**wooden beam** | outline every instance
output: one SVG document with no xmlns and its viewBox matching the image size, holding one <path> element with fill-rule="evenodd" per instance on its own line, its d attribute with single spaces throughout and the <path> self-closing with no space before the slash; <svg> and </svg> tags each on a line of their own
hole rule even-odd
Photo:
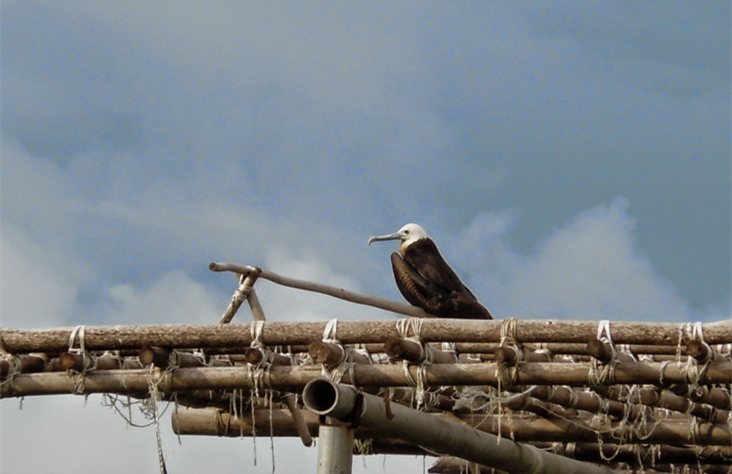
<svg viewBox="0 0 732 474">
<path fill-rule="evenodd" d="M 251 344 L 250 324 L 210 325 L 85 326 L 85 346 L 87 350 L 112 350 L 139 349 L 146 345 L 179 348 L 211 348 L 240 347 Z M 426 342 L 500 342 L 501 321 L 486 320 L 425 319 L 420 336 Z M 567 343 L 586 343 L 597 336 L 597 322 L 554 320 L 520 320 L 516 323 L 518 343 L 537 343 L 549 341 Z M 74 328 L 36 329 L 11 329 L 3 328 L 0 333 L 6 351 L 16 354 L 34 352 L 64 352 L 68 349 L 69 337 Z M 683 325 L 671 323 L 612 322 L 612 332 L 615 344 L 653 344 L 675 347 L 679 342 L 679 334 Z M 269 346 L 306 345 L 321 339 L 327 321 L 315 322 L 265 322 L 262 331 L 262 342 Z M 395 320 L 377 321 L 338 321 L 338 339 L 344 344 L 369 343 L 382 343 L 389 337 L 398 336 Z M 703 330 L 708 344 L 720 344 L 732 340 L 732 320 L 704 324 Z"/>
</svg>

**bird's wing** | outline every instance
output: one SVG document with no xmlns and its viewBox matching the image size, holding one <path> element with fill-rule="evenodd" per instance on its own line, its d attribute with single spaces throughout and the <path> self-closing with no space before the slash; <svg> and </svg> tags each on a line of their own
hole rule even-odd
<svg viewBox="0 0 732 474">
<path fill-rule="evenodd" d="M 431 239 L 422 239 L 412 244 L 409 248 L 406 258 L 409 265 L 416 270 L 425 281 L 431 282 L 435 289 L 439 288 L 448 295 L 453 292 L 462 293 L 473 299 L 477 299 L 469 289 L 463 283 L 453 269 L 448 265 Z"/>
<path fill-rule="evenodd" d="M 425 311 L 437 316 L 441 309 L 439 304 L 435 300 L 432 286 L 430 282 L 426 280 L 402 259 L 400 255 L 396 253 L 391 253 L 391 261 L 396 283 L 398 288 L 407 301 L 414 306 L 421 307 Z"/>
</svg>

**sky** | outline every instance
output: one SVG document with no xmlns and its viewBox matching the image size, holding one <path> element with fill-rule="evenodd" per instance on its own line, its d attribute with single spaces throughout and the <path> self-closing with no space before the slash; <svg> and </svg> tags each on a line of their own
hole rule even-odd
<svg viewBox="0 0 732 474">
<path fill-rule="evenodd" d="M 391 233 L 410 221 L 422 224 L 460 276 L 496 317 L 687 322 L 731 317 L 730 2 L 657 1 L 383 2 L 148 2 L 4 0 L 2 13 L 2 290 L 0 326 L 26 328 L 111 324 L 216 323 L 237 284 L 232 276 L 207 271 L 210 261 L 231 261 L 400 301 L 388 261 L 395 243 L 366 245 L 369 236 Z M 130 427 L 98 398 L 68 395 L 1 401 L 1 472 L 158 472 L 154 430 Z M 269 440 L 258 439 L 256 468 L 252 440 L 174 437 L 166 414 L 160 429 L 169 472 L 271 473 Z M 395 319 L 394 315 L 260 282 L 255 288 L 270 320 Z M 291 472 L 316 463 L 316 450 L 301 447 L 298 440 L 275 440 L 276 472 Z M 375 457 L 354 461 L 354 472 L 419 471 L 423 459 Z M 246 311 L 234 320 L 249 322 Z"/>
</svg>

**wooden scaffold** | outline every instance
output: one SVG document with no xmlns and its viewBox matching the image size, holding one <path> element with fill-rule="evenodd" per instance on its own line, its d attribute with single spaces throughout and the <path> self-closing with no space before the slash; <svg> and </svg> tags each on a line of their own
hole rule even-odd
<svg viewBox="0 0 732 474">
<path fill-rule="evenodd" d="M 546 320 L 467 320 L 430 318 L 422 309 L 333 287 L 291 279 L 255 267 L 211 263 L 211 270 L 239 273 L 239 284 L 218 325 L 87 326 L 49 329 L 0 329 L 0 395 L 5 398 L 39 395 L 104 393 L 113 400 L 121 396 L 148 401 L 154 407 L 159 400 L 175 401 L 172 425 L 178 435 L 299 437 L 307 447 L 318 437 L 318 473 L 350 473 L 352 454 L 421 454 L 438 457 L 432 473 L 632 473 L 637 472 L 732 473 L 732 319 L 708 323 L 659 323 Z M 258 278 L 379 308 L 407 316 L 400 320 L 291 322 L 267 321 L 253 286 Z M 230 322 L 246 300 L 255 320 L 248 324 Z"/>
</svg>

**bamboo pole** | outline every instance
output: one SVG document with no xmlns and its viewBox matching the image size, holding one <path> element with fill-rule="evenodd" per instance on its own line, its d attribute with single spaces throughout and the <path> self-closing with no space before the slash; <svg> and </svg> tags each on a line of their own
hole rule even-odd
<svg viewBox="0 0 732 474">
<path fill-rule="evenodd" d="M 631 399 L 626 401 L 633 403 L 639 403 L 646 406 L 662 408 L 682 413 L 687 413 L 708 421 L 712 421 L 726 419 L 731 413 L 726 410 L 718 410 L 710 405 L 695 403 L 686 398 L 680 397 L 668 391 L 661 391 L 654 389 L 636 388 L 632 395 Z M 593 389 L 604 396 L 616 401 L 623 401 L 622 399 L 631 395 L 626 389 L 624 394 L 622 386 L 607 387 L 598 387 Z M 726 401 L 729 405 L 729 396 Z"/>
<path fill-rule="evenodd" d="M 322 364 L 330 369 L 345 361 L 346 357 L 350 357 L 350 362 L 362 364 L 370 364 L 369 356 L 353 351 L 348 351 L 342 346 L 334 343 L 322 341 L 315 341 L 308 346 L 308 353 L 313 361 L 318 364 Z"/>
<path fill-rule="evenodd" d="M 388 337 L 384 344 L 384 351 L 392 360 L 406 360 L 410 363 L 417 364 L 424 362 L 429 355 L 430 362 L 439 364 L 446 363 L 456 363 L 456 353 L 433 348 L 415 341 L 398 337 Z"/>
<path fill-rule="evenodd" d="M 177 369 L 165 375 L 165 384 L 160 389 L 164 391 L 206 389 L 210 390 L 252 388 L 252 381 L 257 379 L 255 372 L 260 369 L 249 367 L 203 367 Z M 475 364 L 432 364 L 424 367 L 424 387 L 436 387 L 452 385 L 486 385 L 497 386 L 496 364 L 491 363 Z M 520 385 L 555 385 L 586 386 L 591 364 L 581 363 L 571 364 L 553 363 L 522 363 L 519 367 L 516 383 Z M 85 393 L 114 392 L 123 394 L 132 391 L 146 390 L 150 375 L 149 370 L 111 370 L 107 371 L 90 371 L 85 374 Z M 2 387 L 2 397 L 69 393 L 69 382 L 65 373 L 19 374 Z M 401 365 L 357 364 L 343 375 L 343 382 L 365 387 L 402 387 L 411 385 Z M 320 366 L 273 366 L 264 371 L 266 388 L 288 391 L 297 391 L 320 374 Z M 634 370 L 638 365 L 651 366 L 661 375 L 661 363 L 620 364 L 616 369 L 615 382 L 621 384 L 649 384 L 658 383 L 658 375 L 648 376 L 647 366 L 642 373 Z M 704 384 L 727 383 L 732 377 L 732 363 L 710 366 L 699 382 Z M 671 382 L 684 382 L 687 375 L 677 366 L 669 365 L 664 367 L 664 380 Z M 414 381 L 420 376 L 417 365 L 408 368 Z M 351 380 L 350 371 L 356 379 Z"/>
<path fill-rule="evenodd" d="M 726 420 L 712 423 L 700 422 L 693 431 L 691 419 L 687 417 L 670 417 L 661 421 L 649 418 L 631 423 L 614 422 L 602 429 L 599 435 L 603 440 L 612 443 L 622 438 L 627 444 L 657 444 L 661 443 L 676 444 L 727 445 L 732 444 L 732 434 Z M 528 417 L 523 415 L 505 416 L 475 414 L 477 415 L 461 415 L 460 419 L 480 430 L 492 433 L 502 432 L 504 436 L 510 436 L 519 441 L 590 442 L 598 442 L 598 432 L 589 427 L 590 417 L 577 417 L 573 419 Z"/>
<path fill-rule="evenodd" d="M 565 453 L 584 460 L 600 461 L 597 444 L 598 436 L 588 425 L 589 417 L 576 417 L 565 419 L 547 419 L 508 414 L 500 417 L 502 436 L 507 437 L 512 434 L 517 441 L 537 444 L 554 442 L 582 444 L 585 451 L 596 453 L 594 458 L 589 453 L 581 456 L 574 453 Z M 231 437 L 252 436 L 252 416 L 248 415 L 237 417 L 225 411 L 208 408 L 179 410 L 177 415 L 171 416 L 175 434 L 186 435 L 219 436 Z M 612 434 L 608 431 L 601 438 L 612 446 L 624 435 L 626 452 L 634 451 L 634 445 L 663 444 L 691 444 L 692 435 L 689 420 L 676 417 L 661 422 L 652 430 L 656 420 L 649 420 L 632 428 L 625 428 Z M 702 424 L 698 430 L 697 444 L 703 446 L 700 452 L 705 463 L 723 463 L 730 455 L 730 433 L 724 421 Z M 254 424 L 258 436 L 295 437 L 298 433 L 289 413 L 283 409 L 273 409 L 271 413 L 273 430 L 270 430 L 270 409 L 261 408 L 254 411 Z M 465 414 L 455 417 L 469 425 L 497 435 L 499 417 L 495 415 Z M 318 436 L 318 416 L 310 411 L 302 411 L 304 421 L 312 436 Z M 689 458 L 696 452 L 695 448 L 676 449 L 675 457 L 663 458 L 672 462 L 696 462 Z M 361 425 L 356 432 L 356 437 L 364 439 L 380 436 L 378 430 Z M 638 433 L 645 434 L 651 433 L 647 438 L 639 439 Z M 428 414 L 442 419 L 443 414 Z M 668 448 L 669 457 L 672 450 Z"/>
<path fill-rule="evenodd" d="M 672 384 L 667 388 L 672 392 L 681 397 L 687 398 L 696 403 L 701 403 L 708 404 L 722 410 L 732 410 L 732 397 L 730 393 L 732 386 L 726 389 L 715 387 L 711 388 L 706 386 L 698 387 L 687 384 Z"/>
<path fill-rule="evenodd" d="M 84 332 L 86 350 L 114 350 L 139 349 L 145 345 L 181 348 L 212 348 L 241 347 L 251 344 L 250 324 L 217 324 L 210 325 L 87 326 Z M 426 342 L 496 342 L 500 340 L 501 321 L 488 320 L 425 319 L 419 336 Z M 520 320 L 516 322 L 518 343 L 538 343 L 549 341 L 568 343 L 583 343 L 596 337 L 597 322 L 555 320 Z M 0 332 L 5 349 L 14 354 L 34 352 L 66 352 L 72 328 L 36 329 L 13 329 L 3 328 Z M 615 344 L 652 344 L 677 346 L 682 325 L 666 323 L 613 322 L 611 327 Z M 262 343 L 271 346 L 306 345 L 321 338 L 327 322 L 265 322 L 262 331 Z M 338 321 L 338 339 L 344 344 L 381 343 L 391 336 L 398 336 L 395 320 L 377 321 Z M 707 342 L 715 344 L 732 340 L 732 320 L 705 324 L 703 329 Z"/>
<path fill-rule="evenodd" d="M 11 361 L 4 359 L 0 360 L 0 377 L 5 377 L 15 369 L 18 373 L 33 373 L 45 371 L 46 364 L 45 355 L 35 354 L 37 355 L 25 354 L 17 356 L 16 367 L 13 367 L 13 363 Z"/>
</svg>

